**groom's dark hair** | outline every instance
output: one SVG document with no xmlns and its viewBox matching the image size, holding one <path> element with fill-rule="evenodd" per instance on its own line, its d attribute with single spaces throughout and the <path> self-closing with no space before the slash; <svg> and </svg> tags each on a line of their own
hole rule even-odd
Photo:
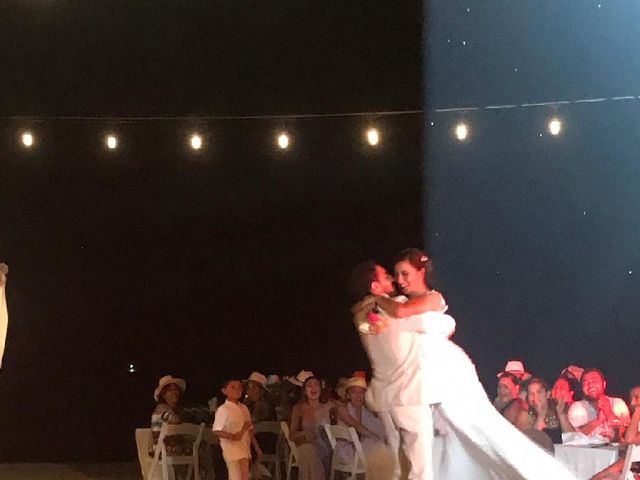
<svg viewBox="0 0 640 480">
<path fill-rule="evenodd" d="M 378 264 L 372 260 L 368 260 L 357 265 L 353 270 L 350 277 L 348 287 L 348 292 L 352 295 L 354 300 L 359 300 L 370 293 L 371 283 L 376 280 L 376 267 Z"/>
</svg>

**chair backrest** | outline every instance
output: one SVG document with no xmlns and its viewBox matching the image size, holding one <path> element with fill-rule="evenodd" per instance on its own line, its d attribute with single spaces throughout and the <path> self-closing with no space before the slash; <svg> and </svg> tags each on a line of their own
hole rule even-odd
<svg viewBox="0 0 640 480">
<path fill-rule="evenodd" d="M 284 422 L 280 422 L 281 429 L 287 444 L 289 448 L 295 462 L 297 462 L 298 456 L 297 445 L 290 438 L 290 431 L 287 423 L 283 421 Z"/>
<path fill-rule="evenodd" d="M 204 428 L 204 422 L 199 425 L 185 423 L 176 425 L 170 425 L 167 423 L 163 423 L 159 436 L 152 463 L 149 468 L 147 474 L 142 476 L 148 480 L 154 477 L 158 463 L 162 462 L 166 464 L 173 458 L 182 458 L 180 457 L 174 457 L 167 455 L 165 437 L 175 435 L 186 435 L 193 436 L 194 440 L 191 457 L 186 457 L 197 459 L 199 445 L 202 439 Z"/>
<path fill-rule="evenodd" d="M 324 427 L 332 447 L 335 448 L 337 439 L 344 440 L 348 442 L 352 442 L 352 439 L 350 431 L 350 427 L 343 426 L 339 425 L 333 425 L 325 424 Z"/>
<path fill-rule="evenodd" d="M 135 431 L 135 436 L 138 458 L 143 478 L 145 478 L 149 467 L 153 459 L 149 456 L 150 448 L 150 444 L 152 440 L 151 428 L 137 428 Z"/>
<path fill-rule="evenodd" d="M 193 449 L 193 454 L 197 455 L 198 450 L 204 431 L 204 422 L 198 425 L 196 424 L 185 423 L 173 425 L 164 422 L 158 442 L 162 449 L 163 458 L 167 456 L 166 447 L 166 442 L 164 442 L 164 438 L 168 436 L 179 435 L 190 436 L 194 438 Z"/>
<path fill-rule="evenodd" d="M 628 445 L 627 452 L 625 458 L 624 466 L 623 466 L 619 480 L 626 480 L 628 479 L 633 480 L 635 475 L 630 471 L 632 463 L 640 461 L 640 445 Z"/>
<path fill-rule="evenodd" d="M 353 445 L 355 451 L 353 468 L 354 466 L 359 470 L 366 471 L 367 465 L 367 460 L 362 445 L 356 432 L 353 427 L 347 427 L 339 425 L 324 425 L 325 431 L 330 442 L 334 453 L 333 454 L 332 468 L 334 468 L 337 451 L 336 447 L 338 440 L 341 440 L 349 443 Z"/>
<path fill-rule="evenodd" d="M 254 431 L 253 429 L 254 434 L 265 433 L 270 433 L 278 436 L 282 434 L 282 428 L 279 422 L 273 421 L 261 421 L 263 422 L 258 422 L 254 424 Z"/>
</svg>

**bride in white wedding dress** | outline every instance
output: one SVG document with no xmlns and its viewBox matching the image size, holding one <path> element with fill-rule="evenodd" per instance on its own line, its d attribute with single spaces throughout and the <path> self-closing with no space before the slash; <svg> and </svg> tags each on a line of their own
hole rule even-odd
<svg viewBox="0 0 640 480">
<path fill-rule="evenodd" d="M 423 337 L 423 364 L 424 384 L 433 407 L 435 423 L 444 427 L 442 457 L 434 459 L 435 480 L 577 480 L 574 476 L 548 453 L 536 445 L 504 418 L 491 404 L 483 387 L 478 378 L 475 366 L 463 350 L 437 328 L 430 331 L 428 325 Z M 373 308 L 376 304 L 391 317 L 400 318 L 415 315 L 424 315 L 438 321 L 447 309 L 444 298 L 437 292 L 428 288 L 426 278 L 431 263 L 424 253 L 415 249 L 407 249 L 398 256 L 395 265 L 396 282 L 408 300 L 402 303 L 383 296 L 372 296 L 363 301 L 367 308 Z M 443 322 L 434 321 L 433 325 L 439 325 Z"/>
</svg>

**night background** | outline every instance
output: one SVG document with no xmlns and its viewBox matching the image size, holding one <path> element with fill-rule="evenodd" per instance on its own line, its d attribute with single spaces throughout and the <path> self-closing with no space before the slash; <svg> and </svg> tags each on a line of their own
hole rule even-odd
<svg viewBox="0 0 640 480">
<path fill-rule="evenodd" d="M 443 292 L 459 325 L 454 339 L 470 353 L 491 396 L 496 374 L 510 358 L 521 358 L 529 370 L 551 381 L 570 363 L 601 367 L 609 379 L 609 392 L 623 396 L 638 380 L 637 329 L 640 293 L 640 98 L 640 3 L 633 1 L 523 1 L 339 2 L 281 1 L 271 2 L 43 1 L 6 1 L 0 21 L 0 222 L 0 258 L 11 266 L 7 292 L 11 323 L 0 381 L 1 461 L 127 460 L 135 456 L 134 428 L 148 425 L 158 378 L 168 373 L 187 379 L 186 403 L 205 404 L 226 376 L 248 376 L 250 372 L 293 374 L 307 368 L 331 380 L 369 366 L 351 323 L 345 281 L 355 263 L 373 256 L 386 263 L 400 248 L 425 245 L 436 262 L 435 286 Z M 305 118 L 215 119 L 210 117 L 338 113 L 373 112 L 358 116 Z M 375 149 L 363 143 L 363 131 L 372 125 L 381 131 L 381 144 Z M 273 139 L 282 128 L 292 134 L 292 148 L 278 152 Z M 186 140 L 196 130 L 205 137 L 205 148 L 195 155 Z M 37 138 L 33 150 L 21 148 L 18 134 L 29 128 Z M 110 153 L 102 144 L 105 132 L 117 132 L 121 147 Z M 469 125 L 470 137 L 461 143 L 451 133 L 460 121 Z M 553 115 L 564 122 L 560 136 L 550 136 L 546 124 Z M 532 107 L 525 104 L 559 101 L 568 103 Z M 374 112 L 413 111 L 399 116 Z"/>
</svg>

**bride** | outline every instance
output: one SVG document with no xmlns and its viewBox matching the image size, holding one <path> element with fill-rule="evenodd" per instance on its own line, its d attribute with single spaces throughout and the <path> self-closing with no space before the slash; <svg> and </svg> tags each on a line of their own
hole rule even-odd
<svg viewBox="0 0 640 480">
<path fill-rule="evenodd" d="M 423 377 L 434 412 L 434 420 L 444 428 L 442 458 L 434 459 L 435 479 L 442 480 L 472 478 L 476 480 L 576 480 L 574 476 L 550 455 L 532 442 L 499 414 L 491 404 L 478 378 L 475 366 L 463 350 L 438 328 L 430 330 L 428 326 L 423 336 Z M 431 261 L 422 251 L 415 249 L 406 249 L 399 254 L 395 262 L 395 280 L 405 297 L 400 297 L 400 302 L 384 296 L 371 295 L 359 304 L 360 309 L 371 310 L 378 306 L 390 317 L 387 321 L 414 315 L 425 315 L 436 325 L 446 310 L 446 303 L 440 293 L 428 287 L 427 274 L 431 268 Z"/>
</svg>

